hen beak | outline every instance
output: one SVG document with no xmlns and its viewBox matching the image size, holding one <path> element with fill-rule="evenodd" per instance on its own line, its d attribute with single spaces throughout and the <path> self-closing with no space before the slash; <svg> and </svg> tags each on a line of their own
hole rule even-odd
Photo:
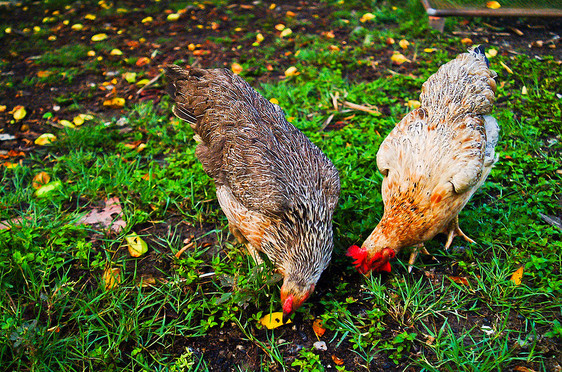
<svg viewBox="0 0 562 372">
<path fill-rule="evenodd" d="M 283 312 L 282 321 L 283 324 L 286 324 L 290 319 L 291 313 L 287 313 Z"/>
</svg>

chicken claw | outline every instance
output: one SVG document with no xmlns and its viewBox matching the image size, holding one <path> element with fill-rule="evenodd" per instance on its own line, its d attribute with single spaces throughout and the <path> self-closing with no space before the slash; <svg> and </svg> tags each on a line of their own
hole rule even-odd
<svg viewBox="0 0 562 372">
<path fill-rule="evenodd" d="M 414 246 L 411 254 L 408 261 L 409 265 L 408 268 L 408 272 L 411 273 L 412 269 L 417 257 L 420 252 L 423 254 L 431 256 L 433 260 L 439 261 L 433 256 L 428 252 L 423 243 L 421 243 L 415 246 Z"/>
<path fill-rule="evenodd" d="M 475 243 L 475 241 L 468 237 L 460 228 L 458 222 L 458 216 L 456 216 L 450 224 L 447 232 L 447 241 L 445 245 L 445 250 L 448 250 L 450 247 L 454 238 L 454 237 L 458 236 L 464 238 L 467 242 L 471 243 Z"/>
</svg>

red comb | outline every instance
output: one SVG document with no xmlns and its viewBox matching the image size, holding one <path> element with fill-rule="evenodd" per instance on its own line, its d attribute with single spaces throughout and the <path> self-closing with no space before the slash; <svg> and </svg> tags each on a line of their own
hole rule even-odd
<svg viewBox="0 0 562 372">
<path fill-rule="evenodd" d="M 348 249 L 347 255 L 355 259 L 353 263 L 358 271 L 363 274 L 367 274 L 371 270 L 379 272 L 379 271 L 390 272 L 391 270 L 391 266 L 389 260 L 395 257 L 395 251 L 390 248 L 386 248 L 379 252 L 377 252 L 371 260 L 367 260 L 367 250 L 354 245 Z"/>
<path fill-rule="evenodd" d="M 367 256 L 367 252 L 366 249 L 361 248 L 355 245 L 349 247 L 346 255 L 356 260 L 352 263 L 355 267 L 360 273 L 365 274 L 369 271 L 368 265 L 366 260 Z"/>
</svg>

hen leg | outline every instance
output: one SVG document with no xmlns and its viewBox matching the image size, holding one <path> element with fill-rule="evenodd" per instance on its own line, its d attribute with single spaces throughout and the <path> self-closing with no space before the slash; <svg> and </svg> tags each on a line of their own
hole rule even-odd
<svg viewBox="0 0 562 372">
<path fill-rule="evenodd" d="M 408 268 L 408 272 L 411 273 L 414 264 L 416 260 L 418 255 L 421 252 L 423 254 L 429 255 L 429 253 L 422 242 L 419 244 L 414 246 L 409 258 L 408 262 L 409 264 Z"/>
<path fill-rule="evenodd" d="M 465 234 L 463 232 L 460 228 L 458 222 L 458 215 L 457 215 L 450 224 L 446 232 L 447 236 L 448 236 L 447 241 L 445 245 L 445 250 L 448 250 L 450 247 L 454 238 L 454 237 L 458 236 L 464 238 L 467 242 L 471 243 L 475 243 L 475 241 L 470 238 Z"/>
<path fill-rule="evenodd" d="M 235 236 L 239 243 L 244 244 L 245 244 L 249 254 L 251 255 L 255 262 L 258 266 L 263 263 L 263 259 L 260 256 L 258 250 L 254 247 L 252 245 L 235 225 L 231 223 L 229 223 L 229 229 L 231 233 Z"/>
</svg>

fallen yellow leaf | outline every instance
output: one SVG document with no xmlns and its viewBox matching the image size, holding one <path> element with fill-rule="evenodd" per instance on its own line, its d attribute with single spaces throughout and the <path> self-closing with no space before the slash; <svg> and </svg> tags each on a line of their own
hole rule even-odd
<svg viewBox="0 0 562 372">
<path fill-rule="evenodd" d="M 71 29 L 75 31 L 79 31 L 83 29 L 83 25 L 81 24 L 75 24 L 71 26 Z"/>
<path fill-rule="evenodd" d="M 463 38 L 461 41 L 462 44 L 465 45 L 472 45 L 473 43 L 472 39 L 468 38 Z"/>
<path fill-rule="evenodd" d="M 138 86 L 144 86 L 150 82 L 150 80 L 148 79 L 143 79 L 139 80 L 136 84 Z"/>
<path fill-rule="evenodd" d="M 110 55 L 119 56 L 120 56 L 124 53 L 121 50 L 117 49 L 112 49 L 110 53 Z"/>
<path fill-rule="evenodd" d="M 243 71 L 243 67 L 239 64 L 237 63 L 233 63 L 231 67 L 232 72 L 237 75 L 238 75 Z"/>
<path fill-rule="evenodd" d="M 45 133 L 36 138 L 34 142 L 37 145 L 44 145 L 49 144 L 55 141 L 56 141 L 57 137 L 53 134 L 49 133 Z"/>
<path fill-rule="evenodd" d="M 404 39 L 403 39 L 399 41 L 399 46 L 403 49 L 407 49 L 410 43 L 408 43 L 410 42 Z"/>
<path fill-rule="evenodd" d="M 148 249 L 147 243 L 136 233 L 133 233 L 125 237 L 130 255 L 133 257 L 139 257 L 146 253 Z"/>
<path fill-rule="evenodd" d="M 133 72 L 126 72 L 122 74 L 122 77 L 129 83 L 134 83 L 136 80 L 136 76 L 137 74 Z"/>
<path fill-rule="evenodd" d="M 425 47 L 424 52 L 429 53 L 435 52 L 437 49 L 433 48 L 426 48 Z"/>
<path fill-rule="evenodd" d="M 297 68 L 293 66 L 291 66 L 284 73 L 286 77 L 294 76 L 300 74 L 297 72 Z"/>
<path fill-rule="evenodd" d="M 79 115 L 73 118 L 73 123 L 75 126 L 79 126 L 83 124 L 84 123 L 84 119 L 83 116 Z"/>
<path fill-rule="evenodd" d="M 364 23 L 368 21 L 370 21 L 375 18 L 375 15 L 371 13 L 366 13 L 360 18 L 360 22 Z"/>
<path fill-rule="evenodd" d="M 520 268 L 513 273 L 510 280 L 516 285 L 520 285 L 521 284 L 524 271 L 524 266 L 521 266 Z"/>
<path fill-rule="evenodd" d="M 69 121 L 64 119 L 59 122 L 62 126 L 70 128 L 75 128 L 75 125 Z"/>
<path fill-rule="evenodd" d="M 88 14 L 83 18 L 90 20 L 95 20 L 96 18 L 96 16 L 92 14 Z"/>
<path fill-rule="evenodd" d="M 172 13 L 167 16 L 167 20 L 170 21 L 176 21 L 180 18 L 180 14 L 176 13 Z"/>
<path fill-rule="evenodd" d="M 290 35 L 292 34 L 292 30 L 289 28 L 285 28 L 284 30 L 283 28 L 283 32 L 282 30 L 280 34 L 281 37 L 285 37 Z"/>
<path fill-rule="evenodd" d="M 41 186 L 35 191 L 35 196 L 39 198 L 44 198 L 48 196 L 53 192 L 62 188 L 62 183 L 59 179 L 58 181 L 54 181 Z"/>
<path fill-rule="evenodd" d="M 260 33 L 259 32 L 256 36 L 256 41 L 257 43 L 261 43 L 264 39 L 264 36 Z"/>
<path fill-rule="evenodd" d="M 26 111 L 24 107 L 25 106 L 17 105 L 12 111 L 13 116 L 16 121 L 18 121 L 22 119 L 26 116 Z"/>
<path fill-rule="evenodd" d="M 149 16 L 150 17 L 147 17 L 141 20 L 141 23 L 149 23 L 153 21 L 153 18 Z"/>
<path fill-rule="evenodd" d="M 277 24 L 276 26 L 275 24 L 275 29 L 279 31 L 281 31 L 285 29 L 285 25 L 283 24 Z"/>
<path fill-rule="evenodd" d="M 103 102 L 103 106 L 105 106 L 116 109 L 124 107 L 125 103 L 125 99 L 124 98 L 116 97 L 115 98 L 108 100 L 107 100 Z"/>
<path fill-rule="evenodd" d="M 286 324 L 292 323 L 292 322 L 289 318 L 287 322 L 288 323 L 283 323 L 283 313 L 281 312 L 274 312 L 263 317 L 260 321 L 260 323 L 269 329 L 274 329 L 283 325 Z"/>
<path fill-rule="evenodd" d="M 276 98 L 271 98 L 269 101 L 274 104 L 277 104 L 278 106 L 279 102 Z"/>
<path fill-rule="evenodd" d="M 108 290 L 116 287 L 120 284 L 121 280 L 121 269 L 119 268 L 108 268 L 104 271 L 103 276 L 103 280 L 105 289 Z"/>
<path fill-rule="evenodd" d="M 52 73 L 52 71 L 44 70 L 37 72 L 37 76 L 40 78 L 44 78 L 50 76 Z"/>
<path fill-rule="evenodd" d="M 93 35 L 91 38 L 92 41 L 96 42 L 104 40 L 108 38 L 107 34 L 103 33 L 101 33 L 99 34 Z"/>
<path fill-rule="evenodd" d="M 391 58 L 391 60 L 394 64 L 399 65 L 403 64 L 405 62 L 412 62 L 408 59 L 402 54 L 398 52 L 394 52 L 394 53 Z"/>
<path fill-rule="evenodd" d="M 498 51 L 496 50 L 498 49 L 488 49 L 490 50 L 486 51 L 486 56 L 489 58 L 494 57 L 496 56 Z"/>
<path fill-rule="evenodd" d="M 501 6 L 499 2 L 495 1 L 488 1 L 486 4 L 487 7 L 491 9 L 499 9 Z"/>
<path fill-rule="evenodd" d="M 414 110 L 420 107 L 421 105 L 420 101 L 416 100 L 408 100 L 406 104 L 406 106 L 410 108 L 412 110 Z"/>
<path fill-rule="evenodd" d="M 523 95 L 527 95 L 528 93 L 528 91 L 525 85 L 524 87 L 523 85 L 521 93 Z"/>
</svg>

